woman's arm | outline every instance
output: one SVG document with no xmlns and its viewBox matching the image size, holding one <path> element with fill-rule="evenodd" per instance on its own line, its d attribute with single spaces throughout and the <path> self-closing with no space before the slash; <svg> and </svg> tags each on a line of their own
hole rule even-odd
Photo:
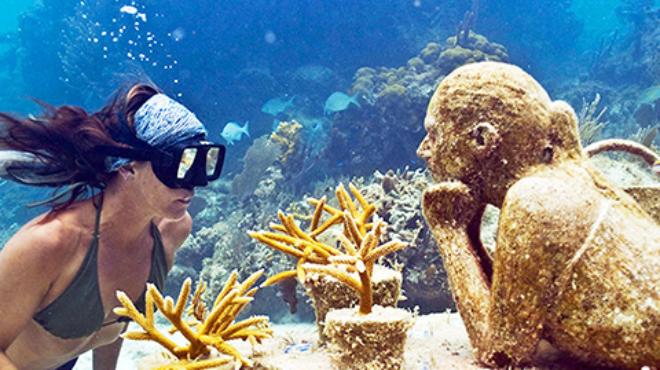
<svg viewBox="0 0 660 370">
<path fill-rule="evenodd" d="M 52 283 L 61 271 L 61 267 L 68 257 L 68 253 L 63 253 L 61 226 L 54 220 L 46 224 L 30 225 L 26 226 L 10 239 L 6 245 L 0 252 L 0 304 L 0 368 L 12 369 L 14 366 L 4 352 L 21 332 L 37 310 L 47 293 Z"/>
<path fill-rule="evenodd" d="M 113 342 L 104 346 L 93 349 L 93 370 L 115 370 L 116 368 L 118 357 L 123 343 L 123 339 L 121 337 Z"/>
<path fill-rule="evenodd" d="M 3 351 L 0 351 L 0 369 L 7 370 L 18 370 L 18 369 L 5 355 Z"/>
</svg>

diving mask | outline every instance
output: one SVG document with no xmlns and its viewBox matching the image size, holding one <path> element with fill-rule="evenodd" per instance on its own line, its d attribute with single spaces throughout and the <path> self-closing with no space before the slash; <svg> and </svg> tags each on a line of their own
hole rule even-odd
<svg viewBox="0 0 660 370">
<path fill-rule="evenodd" d="M 171 188 L 186 188 L 191 189 L 197 186 L 205 186 L 211 181 L 218 179 L 222 170 L 226 150 L 225 146 L 205 141 L 196 141 L 192 143 L 182 144 L 166 151 L 155 148 L 138 149 L 109 146 L 104 146 L 99 149 L 107 156 L 124 158 L 135 160 L 150 161 L 155 174 L 162 183 Z"/>
</svg>

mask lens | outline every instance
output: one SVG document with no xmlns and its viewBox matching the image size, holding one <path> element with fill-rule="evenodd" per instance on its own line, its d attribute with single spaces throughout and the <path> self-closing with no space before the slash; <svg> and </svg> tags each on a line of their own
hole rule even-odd
<svg viewBox="0 0 660 370">
<path fill-rule="evenodd" d="M 183 150 L 178 168 L 177 175 L 177 179 L 181 180 L 185 178 L 186 175 L 191 168 L 195 160 L 197 153 L 197 148 L 187 148 Z"/>
<path fill-rule="evenodd" d="M 206 158 L 206 173 L 207 177 L 210 177 L 214 175 L 216 171 L 217 165 L 220 149 L 217 147 L 213 147 L 208 150 Z"/>
</svg>

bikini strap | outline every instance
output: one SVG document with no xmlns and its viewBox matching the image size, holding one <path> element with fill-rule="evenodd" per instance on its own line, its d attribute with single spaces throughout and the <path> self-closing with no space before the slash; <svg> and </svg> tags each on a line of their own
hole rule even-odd
<svg viewBox="0 0 660 370">
<path fill-rule="evenodd" d="M 96 209 L 97 209 L 95 221 L 94 233 L 93 235 L 95 239 L 98 239 L 99 235 L 100 221 L 103 202 L 104 193 L 105 192 L 101 191 L 98 198 L 98 205 L 96 198 L 92 197 L 92 201 Z"/>
</svg>

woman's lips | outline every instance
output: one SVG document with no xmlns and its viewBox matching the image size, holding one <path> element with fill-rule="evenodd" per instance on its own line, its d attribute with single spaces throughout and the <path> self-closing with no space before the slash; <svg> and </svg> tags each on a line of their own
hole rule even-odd
<svg viewBox="0 0 660 370">
<path fill-rule="evenodd" d="M 177 202 L 180 202 L 185 204 L 189 204 L 192 198 L 186 198 L 184 199 L 178 199 Z"/>
</svg>

